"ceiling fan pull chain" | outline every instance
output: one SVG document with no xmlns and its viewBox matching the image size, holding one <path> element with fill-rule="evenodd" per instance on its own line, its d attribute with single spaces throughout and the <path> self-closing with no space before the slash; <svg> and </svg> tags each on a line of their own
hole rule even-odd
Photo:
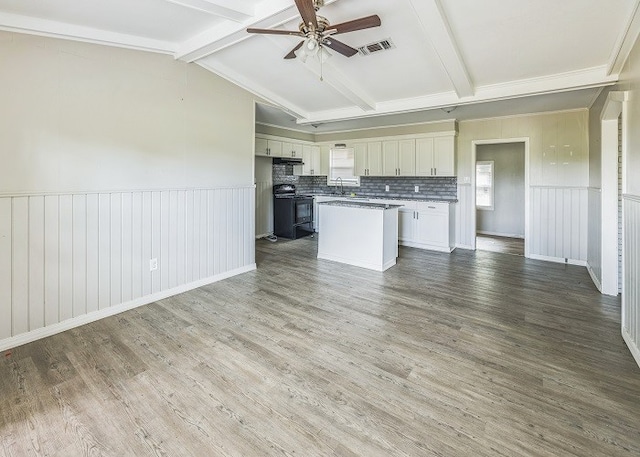
<svg viewBox="0 0 640 457">
<path fill-rule="evenodd" d="M 319 58 L 320 62 L 320 80 L 322 83 L 323 79 L 323 61 L 322 54 L 323 48 L 320 48 Z"/>
</svg>

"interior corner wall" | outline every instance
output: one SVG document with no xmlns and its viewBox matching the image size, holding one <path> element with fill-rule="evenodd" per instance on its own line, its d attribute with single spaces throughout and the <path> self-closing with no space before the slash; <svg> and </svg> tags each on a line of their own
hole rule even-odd
<svg viewBox="0 0 640 457">
<path fill-rule="evenodd" d="M 470 216 L 475 211 L 471 175 L 475 169 L 472 158 L 473 141 L 505 140 L 520 138 L 529 138 L 530 237 L 529 242 L 529 255 L 534 258 L 563 262 L 567 259 L 572 263 L 585 264 L 587 259 L 588 189 L 589 178 L 588 145 L 588 110 L 573 110 L 567 111 L 459 122 L 458 149 L 458 203 L 456 211 L 457 228 L 456 239 L 458 247 L 470 248 L 474 245 L 475 231 Z"/>
<path fill-rule="evenodd" d="M 623 191 L 623 237 L 624 241 L 623 256 L 622 332 L 624 338 L 638 365 L 640 365 L 640 178 L 640 130 L 636 126 L 640 125 L 640 40 L 636 40 L 620 75 L 618 84 L 609 90 L 614 91 L 628 91 L 628 98 L 622 121 L 627 125 L 625 145 L 626 155 L 623 165 L 623 180 L 625 187 Z M 600 114 L 607 94 L 603 92 L 592 108 L 590 113 L 594 123 L 599 121 Z M 600 185 L 599 178 L 601 170 L 598 159 L 594 157 L 591 174 L 594 184 Z M 600 149 L 591 151 L 591 155 L 600 155 Z M 590 132 L 595 137 L 598 133 Z M 597 144 L 593 138 L 592 145 Z"/>
<path fill-rule="evenodd" d="M 254 96 L 193 64 L 176 61 L 170 56 L 0 31 L 0 259 L 0 349 L 4 349 L 254 268 L 254 188 L 253 184 Z M 151 272 L 150 259 L 157 259 L 158 269 Z"/>
</svg>

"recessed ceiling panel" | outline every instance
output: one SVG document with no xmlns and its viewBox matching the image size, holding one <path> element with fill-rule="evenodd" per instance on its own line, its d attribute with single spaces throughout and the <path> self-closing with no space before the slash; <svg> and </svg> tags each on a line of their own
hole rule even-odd
<svg viewBox="0 0 640 457">
<path fill-rule="evenodd" d="M 618 37 L 625 28 L 634 1 L 626 0 L 585 2 L 584 0 L 538 0 L 534 1 L 474 0 L 456 0 L 441 2 L 461 53 L 476 86 L 500 83 L 568 72 L 606 65 Z"/>
<path fill-rule="evenodd" d="M 276 95 L 282 99 L 291 101 L 295 105 L 306 111 L 318 111 L 349 107 L 351 103 L 341 95 L 327 82 L 320 81 L 320 76 L 308 68 L 298 59 L 284 60 L 283 56 L 301 40 L 285 36 L 268 37 L 264 36 L 255 36 L 233 46 L 222 50 L 200 61 L 215 69 L 219 64 L 224 68 L 233 70 L 234 75 L 248 78 L 253 83 L 252 90 L 267 91 Z"/>
<path fill-rule="evenodd" d="M 0 0 L 0 11 L 108 31 L 167 41 L 179 41 L 184 40 L 205 29 L 221 22 L 220 18 L 211 14 L 175 4 L 166 0 L 50 0 Z"/>
<path fill-rule="evenodd" d="M 374 42 L 390 38 L 395 47 L 389 50 L 379 51 L 366 56 L 358 54 L 348 59 L 337 54 L 329 61 L 343 74 L 378 102 L 416 97 L 453 90 L 451 83 L 431 44 L 426 38 L 410 8 L 403 7 L 395 2 L 369 2 L 341 0 L 320 10 L 320 12 L 330 18 L 332 23 L 336 23 L 372 14 L 379 14 L 382 23 L 380 27 L 338 35 L 339 40 L 356 48 Z"/>
</svg>

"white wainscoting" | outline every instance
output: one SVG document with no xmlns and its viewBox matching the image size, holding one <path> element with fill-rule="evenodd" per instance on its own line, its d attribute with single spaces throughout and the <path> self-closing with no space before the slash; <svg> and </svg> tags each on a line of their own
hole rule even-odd
<svg viewBox="0 0 640 457">
<path fill-rule="evenodd" d="M 601 280 L 602 282 L 602 274 L 601 235 L 602 231 L 601 216 L 601 190 L 598 188 L 588 188 L 588 243 L 587 266 L 590 275 L 598 290 L 602 292 Z"/>
<path fill-rule="evenodd" d="M 473 226 L 474 222 L 472 218 L 472 211 L 476 211 L 473 207 L 474 203 L 471 184 L 462 184 L 458 183 L 458 203 L 456 206 L 456 247 L 464 249 L 474 249 L 475 243 L 475 234 L 473 231 Z"/>
<path fill-rule="evenodd" d="M 630 350 L 640 367 L 640 196 L 623 195 L 623 213 L 624 217 L 623 232 L 624 245 L 623 262 L 623 275 L 624 279 L 622 301 L 622 334 Z"/>
<path fill-rule="evenodd" d="M 256 238 L 260 238 L 273 233 L 273 184 L 270 180 L 269 182 L 256 182 Z"/>
<path fill-rule="evenodd" d="M 237 188 L 33 195 L 0 196 L 0 351 L 109 315 L 255 268 L 254 186 Z M 158 261 L 158 269 L 150 272 L 150 258 Z"/>
<path fill-rule="evenodd" d="M 580 187 L 543 187 L 531 186 L 530 191 L 531 207 L 530 228 L 530 257 L 544 260 L 564 262 L 566 258 L 569 263 L 586 265 L 588 240 L 588 189 Z"/>
</svg>

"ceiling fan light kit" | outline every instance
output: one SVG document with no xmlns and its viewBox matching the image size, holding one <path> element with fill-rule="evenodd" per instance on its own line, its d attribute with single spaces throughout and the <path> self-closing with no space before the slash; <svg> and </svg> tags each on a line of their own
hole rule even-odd
<svg viewBox="0 0 640 457">
<path fill-rule="evenodd" d="M 324 48 L 329 48 L 347 57 L 351 57 L 359 52 L 358 50 L 333 38 L 334 35 L 381 26 L 381 21 L 378 15 L 373 15 L 333 25 L 325 17 L 317 15 L 317 11 L 324 5 L 324 0 L 294 0 L 302 20 L 297 31 L 291 31 L 276 29 L 267 29 L 247 28 L 248 33 L 297 36 L 305 39 L 283 58 L 288 59 L 293 59 L 299 56 L 304 62 L 308 56 L 319 56 L 321 63 L 331 55 Z M 297 52 L 302 48 L 303 52 Z M 327 52 L 324 56 L 322 51 Z"/>
</svg>

